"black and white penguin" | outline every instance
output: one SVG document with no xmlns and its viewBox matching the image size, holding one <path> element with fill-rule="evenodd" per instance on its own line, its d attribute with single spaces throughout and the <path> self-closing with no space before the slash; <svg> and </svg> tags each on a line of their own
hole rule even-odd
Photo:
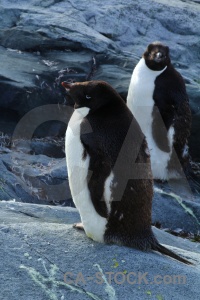
<svg viewBox="0 0 200 300">
<path fill-rule="evenodd" d="M 139 62 L 136 66 L 133 72 L 128 92 L 127 101 L 127 105 L 134 115 L 146 137 L 151 157 L 151 166 L 154 179 L 166 180 L 173 179 L 177 179 L 184 174 L 184 170 L 186 176 L 189 166 L 188 139 L 190 134 L 191 122 L 191 114 L 188 97 L 184 81 L 180 73 L 175 70 L 171 63 L 169 53 L 169 48 L 160 42 L 150 43 Z"/>
<path fill-rule="evenodd" d="M 153 191 L 153 185 L 149 154 L 147 144 L 144 136 L 137 122 L 123 100 L 113 88 L 105 82 L 99 81 L 89 81 L 91 82 L 73 83 L 69 83 L 63 82 L 62 84 L 75 102 L 75 110 L 69 122 L 66 134 L 65 147 L 70 189 L 74 203 L 80 214 L 82 223 L 77 224 L 78 228 L 83 227 L 87 236 L 98 242 L 113 243 L 130 247 L 134 247 L 143 250 L 156 250 L 185 263 L 189 262 L 159 244 L 152 231 L 151 226 L 151 215 Z"/>
</svg>

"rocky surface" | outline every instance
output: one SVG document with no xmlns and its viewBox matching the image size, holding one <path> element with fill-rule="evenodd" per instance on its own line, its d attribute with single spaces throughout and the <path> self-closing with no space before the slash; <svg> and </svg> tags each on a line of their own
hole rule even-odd
<svg viewBox="0 0 200 300">
<path fill-rule="evenodd" d="M 21 0 L 1 0 L 0 5 L 1 14 L 0 21 L 0 53 L 2 58 L 0 64 L 0 102 L 1 114 L 0 131 L 12 134 L 16 125 L 27 112 L 36 107 L 40 106 L 44 117 L 43 121 L 34 133 L 37 136 L 57 136 L 65 134 L 66 124 L 61 119 L 52 121 L 44 105 L 69 103 L 64 96 L 64 91 L 60 84 L 60 80 L 85 80 L 90 70 L 93 55 L 96 55 L 97 69 L 94 79 L 102 79 L 108 81 L 126 98 L 127 91 L 132 70 L 146 47 L 151 41 L 160 40 L 164 42 L 170 47 L 172 60 L 177 69 L 181 72 L 185 79 L 193 113 L 193 127 L 190 141 L 192 158 L 199 161 L 200 146 L 199 127 L 199 95 L 200 51 L 199 47 L 200 27 L 200 7 L 198 1 L 150 0 L 146 6 L 146 1 L 135 1 L 129 0 L 125 3 L 121 0 L 102 1 L 100 6 L 97 0 L 92 1 L 92 5 L 88 5 L 88 1 L 47 1 L 33 0 L 29 1 Z"/>
<path fill-rule="evenodd" d="M 68 183 L 66 163 L 65 156 L 63 149 L 63 145 L 58 146 L 58 145 L 42 142 L 32 142 L 22 141 L 14 146 L 16 147 L 10 149 L 3 147 L 0 148 L 0 158 L 1 156 L 0 167 L 1 176 L 0 183 L 0 199 L 8 200 L 13 199 L 17 201 L 42 204 L 63 205 L 74 206 L 72 201 Z M 57 153 L 57 158 L 50 155 L 56 151 Z M 59 151 L 60 153 L 60 157 L 58 157 Z"/>
<path fill-rule="evenodd" d="M 163 228 L 166 230 L 178 233 L 184 232 L 185 233 L 191 233 L 198 236 L 200 232 L 200 201 L 199 197 L 195 197 L 191 194 L 187 196 L 185 195 L 179 195 L 181 194 L 176 192 L 173 188 L 169 188 L 165 182 L 161 187 L 155 184 L 154 189 L 154 194 L 152 210 L 152 220 L 153 224 L 159 224 L 159 227 Z"/>
<path fill-rule="evenodd" d="M 64 208 L 31 204 L 24 204 L 9 202 L 0 202 L 0 238 L 1 250 L 0 255 L 1 267 L 0 278 L 1 298 L 5 300 L 11 299 L 16 300 L 39 299 L 43 300 L 74 299 L 118 300 L 124 298 L 128 300 L 151 299 L 183 299 L 187 300 L 191 298 L 195 300 L 199 299 L 200 269 L 200 247 L 198 243 L 193 243 L 183 239 L 172 236 L 155 228 L 155 233 L 161 243 L 193 262 L 195 266 L 188 266 L 154 252 L 145 252 L 124 247 L 112 246 L 97 243 L 87 238 L 84 232 L 72 228 L 73 223 L 80 220 L 75 208 Z"/>
</svg>

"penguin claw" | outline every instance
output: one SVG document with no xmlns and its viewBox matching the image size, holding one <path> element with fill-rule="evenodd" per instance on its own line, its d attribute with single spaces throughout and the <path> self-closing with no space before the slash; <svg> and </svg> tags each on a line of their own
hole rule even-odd
<svg viewBox="0 0 200 300">
<path fill-rule="evenodd" d="M 74 228 L 81 230 L 84 230 L 83 224 L 81 223 L 74 223 L 73 225 L 73 229 Z"/>
</svg>

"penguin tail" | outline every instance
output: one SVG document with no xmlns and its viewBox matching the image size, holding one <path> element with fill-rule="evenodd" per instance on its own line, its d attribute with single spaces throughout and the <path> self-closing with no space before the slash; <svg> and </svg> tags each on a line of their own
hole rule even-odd
<svg viewBox="0 0 200 300">
<path fill-rule="evenodd" d="M 160 253 L 170 257 L 183 263 L 188 265 L 192 265 L 194 264 L 189 261 L 183 258 L 176 254 L 172 251 L 158 243 L 155 243 L 157 244 L 152 246 L 152 250 L 158 251 Z"/>
</svg>

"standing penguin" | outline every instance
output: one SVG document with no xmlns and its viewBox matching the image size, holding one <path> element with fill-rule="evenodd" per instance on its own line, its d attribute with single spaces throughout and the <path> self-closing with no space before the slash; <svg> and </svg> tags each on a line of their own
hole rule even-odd
<svg viewBox="0 0 200 300">
<path fill-rule="evenodd" d="M 191 113 L 188 98 L 184 81 L 182 77 L 174 68 L 171 64 L 168 47 L 159 42 L 149 44 L 141 59 L 134 69 L 129 88 L 127 100 L 127 105 L 134 115 L 146 137 L 151 157 L 151 166 L 154 179 L 166 180 L 178 178 L 182 176 L 182 167 L 186 176 L 189 170 L 188 138 L 190 134 L 191 122 Z"/>
<path fill-rule="evenodd" d="M 66 134 L 65 147 L 69 179 L 69 184 L 73 200 L 80 214 L 82 223 L 78 223 L 77 227 L 83 227 L 87 236 L 98 242 L 113 243 L 130 247 L 134 247 L 143 250 L 156 250 L 185 263 L 190 263 L 159 244 L 154 235 L 151 228 L 151 214 L 153 191 L 153 186 L 149 155 L 146 140 L 137 122 L 128 108 L 122 99 L 112 87 L 106 83 L 101 81 L 92 81 L 80 83 L 69 83 L 63 82 L 62 84 L 75 102 L 75 110 L 69 122 Z"/>
</svg>

